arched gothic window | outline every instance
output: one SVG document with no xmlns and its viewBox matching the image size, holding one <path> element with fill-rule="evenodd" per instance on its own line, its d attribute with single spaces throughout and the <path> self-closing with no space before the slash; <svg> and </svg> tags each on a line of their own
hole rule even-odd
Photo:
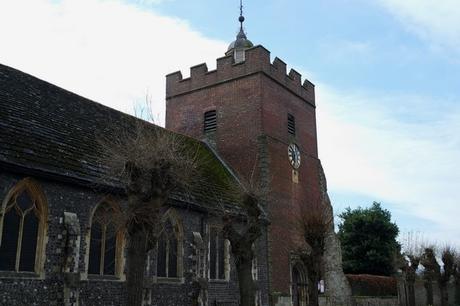
<svg viewBox="0 0 460 306">
<path fill-rule="evenodd" d="M 122 247 L 122 233 L 119 227 L 120 213 L 120 209 L 116 204 L 106 201 L 102 201 L 97 207 L 93 214 L 91 222 L 88 267 L 88 274 L 93 275 L 97 275 L 118 276 L 121 270 L 120 266 Z"/>
<path fill-rule="evenodd" d="M 214 280 L 229 280 L 230 275 L 229 248 L 229 241 L 223 237 L 222 229 L 218 227 L 211 226 L 209 232 L 209 279 Z"/>
<path fill-rule="evenodd" d="M 12 188 L 3 202 L 0 218 L 0 270 L 4 271 L 27 272 L 32 272 L 39 273 L 43 262 L 41 258 L 46 227 L 47 207 L 44 194 L 39 186 L 31 178 L 26 178 L 19 182 Z"/>
<path fill-rule="evenodd" d="M 170 278 L 178 278 L 182 277 L 182 229 L 177 218 L 172 217 L 170 212 L 165 219 L 163 230 L 158 240 L 157 247 L 157 277 Z"/>
</svg>

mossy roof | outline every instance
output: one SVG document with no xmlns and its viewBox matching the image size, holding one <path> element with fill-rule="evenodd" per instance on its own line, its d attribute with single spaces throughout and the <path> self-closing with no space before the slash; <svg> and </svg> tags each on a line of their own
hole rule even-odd
<svg viewBox="0 0 460 306">
<path fill-rule="evenodd" d="M 66 177 L 92 187 L 105 186 L 117 188 L 123 187 L 118 179 L 110 175 L 109 168 L 101 164 L 100 154 L 103 154 L 98 135 L 115 135 L 126 123 L 141 120 L 85 98 L 13 68 L 0 64 L 0 162 L 25 169 Z M 197 148 L 201 159 L 206 161 L 202 166 L 205 179 L 199 182 L 186 197 L 179 191 L 172 197 L 208 207 L 216 206 L 218 201 L 215 195 L 219 195 L 219 200 L 228 204 L 237 202 L 229 188 L 238 184 L 231 172 L 204 142 L 181 135 Z M 161 128 L 148 123 L 142 120 L 142 124 L 151 125 L 152 128 Z"/>
</svg>

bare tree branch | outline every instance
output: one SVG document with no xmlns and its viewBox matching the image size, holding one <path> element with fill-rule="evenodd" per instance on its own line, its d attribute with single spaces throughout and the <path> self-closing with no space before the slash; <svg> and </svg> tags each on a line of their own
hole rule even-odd
<svg viewBox="0 0 460 306">
<path fill-rule="evenodd" d="M 98 142 L 102 149 L 100 160 L 101 164 L 107 167 L 110 175 L 117 178 L 125 190 L 128 198 L 127 212 L 119 215 L 119 226 L 126 231 L 128 239 L 127 264 L 127 286 L 128 290 L 127 305 L 141 306 L 142 302 L 143 281 L 147 251 L 157 240 L 162 228 L 161 216 L 163 207 L 173 191 L 179 191 L 186 193 L 191 190 L 194 183 L 199 180 L 201 175 L 200 171 L 199 144 L 189 138 L 171 132 L 143 121 L 128 117 L 123 127 L 119 127 L 118 133 L 99 137 Z"/>
</svg>

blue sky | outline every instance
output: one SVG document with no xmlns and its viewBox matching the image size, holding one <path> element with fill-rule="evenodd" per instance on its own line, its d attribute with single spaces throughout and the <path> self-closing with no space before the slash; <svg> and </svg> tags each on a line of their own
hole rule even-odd
<svg viewBox="0 0 460 306">
<path fill-rule="evenodd" d="M 460 200 L 460 7 L 457 0 L 337 0 L 317 1 L 295 0 L 245 0 L 245 27 L 249 37 L 254 43 L 263 45 L 302 74 L 317 86 L 317 108 L 320 156 L 325 168 L 332 200 L 337 213 L 348 206 L 368 206 L 375 200 L 391 211 L 402 231 L 422 231 L 429 240 L 460 243 Z M 188 67 L 203 62 L 215 68 L 215 58 L 222 56 L 238 29 L 238 0 L 52 0 L 5 0 L 0 3 L 0 62 L 22 70 L 97 101 L 126 112 L 132 112 L 132 105 L 150 95 L 161 125 L 164 114 L 164 74 L 180 69 L 188 75 Z"/>
<path fill-rule="evenodd" d="M 459 89 L 460 70 L 452 68 L 452 62 L 460 61 L 460 58 L 451 57 L 450 50 L 438 50 L 417 35 L 405 29 L 405 25 L 395 16 L 378 1 L 344 0 L 310 1 L 261 1 L 253 0 L 245 2 L 246 28 L 249 38 L 267 47 L 272 53 L 287 59 L 294 67 L 302 67 L 313 73 L 316 79 L 323 80 L 340 89 L 359 88 L 366 90 L 401 92 L 415 91 L 421 94 L 431 95 L 437 92 L 453 92 Z M 238 1 L 233 0 L 213 1 L 164 1 L 156 5 L 144 5 L 146 9 L 150 8 L 168 16 L 176 16 L 189 22 L 196 29 L 208 37 L 226 41 L 234 36 L 238 28 L 236 18 L 238 11 Z M 422 82 L 431 86 L 421 86 Z"/>
</svg>

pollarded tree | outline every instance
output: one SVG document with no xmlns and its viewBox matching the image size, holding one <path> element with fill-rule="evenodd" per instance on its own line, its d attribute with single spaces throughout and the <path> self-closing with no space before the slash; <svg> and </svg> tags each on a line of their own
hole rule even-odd
<svg viewBox="0 0 460 306">
<path fill-rule="evenodd" d="M 164 129 L 133 118 L 133 122 L 126 122 L 126 126 L 121 128 L 119 133 L 99 137 L 102 151 L 101 163 L 106 166 L 119 181 L 125 190 L 128 201 L 127 211 L 123 216 L 121 225 L 127 233 L 127 294 L 126 305 L 135 306 L 142 306 L 142 299 L 145 264 L 149 245 L 154 245 L 162 229 L 161 219 L 163 206 L 172 192 L 179 189 L 187 191 L 191 184 L 200 177 L 199 172 L 198 144 L 183 136 L 172 133 Z"/>
<path fill-rule="evenodd" d="M 455 264 L 455 252 L 452 247 L 447 246 L 442 249 L 441 254 L 441 259 L 443 264 L 443 268 L 438 277 L 438 284 L 440 289 L 441 297 L 441 306 L 447 306 L 449 302 L 448 291 L 447 287 L 450 280 L 456 269 Z"/>
<path fill-rule="evenodd" d="M 406 256 L 407 260 L 404 267 L 403 268 L 404 274 L 405 272 L 405 277 L 407 288 L 408 302 L 408 306 L 416 306 L 415 301 L 415 283 L 417 276 L 417 272 L 420 262 L 420 255 L 416 254 L 407 254 Z"/>
<path fill-rule="evenodd" d="M 324 261 L 324 255 L 326 247 L 326 239 L 329 230 L 333 230 L 333 218 L 332 207 L 327 192 L 327 183 L 323 168 L 319 162 L 318 166 L 319 182 L 321 194 L 318 200 L 309 204 L 306 208 L 302 210 L 299 218 L 300 230 L 308 249 L 301 252 L 301 258 L 306 267 L 307 271 L 308 283 L 313 285 L 308 286 L 308 301 L 310 306 L 319 306 L 318 293 L 317 287 L 313 284 L 318 284 L 321 277 L 322 265 Z"/>
<path fill-rule="evenodd" d="M 428 302 L 433 304 L 433 292 L 432 283 L 434 279 L 438 284 L 441 295 L 441 306 L 447 306 L 449 302 L 449 297 L 447 289 L 448 284 L 452 275 L 455 275 L 455 252 L 451 247 L 447 246 L 442 249 L 440 253 L 442 264 L 442 269 L 436 257 L 436 247 L 426 247 L 421 262 L 424 268 L 425 288 L 427 288 L 427 294 Z"/>
<path fill-rule="evenodd" d="M 343 266 L 345 273 L 358 274 L 390 275 L 395 272 L 394 261 L 394 254 L 400 251 L 400 246 L 396 239 L 399 232 L 398 226 L 391 221 L 391 215 L 389 211 L 381 208 L 380 203 L 374 202 L 370 208 L 358 208 L 353 210 L 349 208 L 339 215 L 341 222 L 339 225 L 339 238 L 341 242 L 343 254 Z"/>
<path fill-rule="evenodd" d="M 455 303 L 456 305 L 460 305 L 460 254 L 457 250 L 455 258 L 455 263 L 453 272 L 455 288 Z"/>
<path fill-rule="evenodd" d="M 436 259 L 435 248 L 434 246 L 424 247 L 423 255 L 421 259 L 421 263 L 424 268 L 423 275 L 424 281 L 424 285 L 426 292 L 426 299 L 428 305 L 434 305 L 433 286 L 433 281 L 439 278 L 440 273 L 440 266 Z"/>
<path fill-rule="evenodd" d="M 442 306 L 447 306 L 449 302 L 447 286 L 451 278 L 455 273 L 456 268 L 455 265 L 455 253 L 453 249 L 447 246 L 442 249 L 440 253 L 442 264 L 442 269 L 436 257 L 436 248 L 431 246 L 425 248 L 421 262 L 425 269 L 424 273 L 425 283 L 425 287 L 427 290 L 427 298 L 428 304 L 433 304 L 433 295 L 432 282 L 436 280 L 440 289 L 441 303 Z"/>
<path fill-rule="evenodd" d="M 423 251 L 422 244 L 422 240 L 419 233 L 408 232 L 405 238 L 404 236 L 403 247 L 403 253 L 404 261 L 401 267 L 403 271 L 404 275 L 405 283 L 407 287 L 407 292 L 408 306 L 416 306 L 415 301 L 415 283 L 417 276 L 417 271 L 419 267 L 422 256 Z"/>
<path fill-rule="evenodd" d="M 308 296 L 309 306 L 315 306 L 319 305 L 317 287 L 313 284 L 318 284 L 321 276 L 321 270 L 325 248 L 325 239 L 329 228 L 332 222 L 332 214 L 328 206 L 324 205 L 322 201 L 318 201 L 309 205 L 307 210 L 306 210 L 301 213 L 300 220 L 301 233 L 308 247 L 304 252 L 301 252 L 301 258 L 306 267 L 307 271 L 308 283 L 313 285 L 308 286 Z"/>
<path fill-rule="evenodd" d="M 241 218 L 228 213 L 224 213 L 224 221 L 223 234 L 225 238 L 229 240 L 231 247 L 231 252 L 233 256 L 237 272 L 239 286 L 240 300 L 240 306 L 255 306 L 255 301 L 257 288 L 253 279 L 252 268 L 255 255 L 253 246 L 261 235 L 268 224 L 264 210 L 261 205 L 261 192 L 252 188 L 252 190 L 246 190 L 242 192 L 240 204 L 245 216 Z"/>
</svg>

